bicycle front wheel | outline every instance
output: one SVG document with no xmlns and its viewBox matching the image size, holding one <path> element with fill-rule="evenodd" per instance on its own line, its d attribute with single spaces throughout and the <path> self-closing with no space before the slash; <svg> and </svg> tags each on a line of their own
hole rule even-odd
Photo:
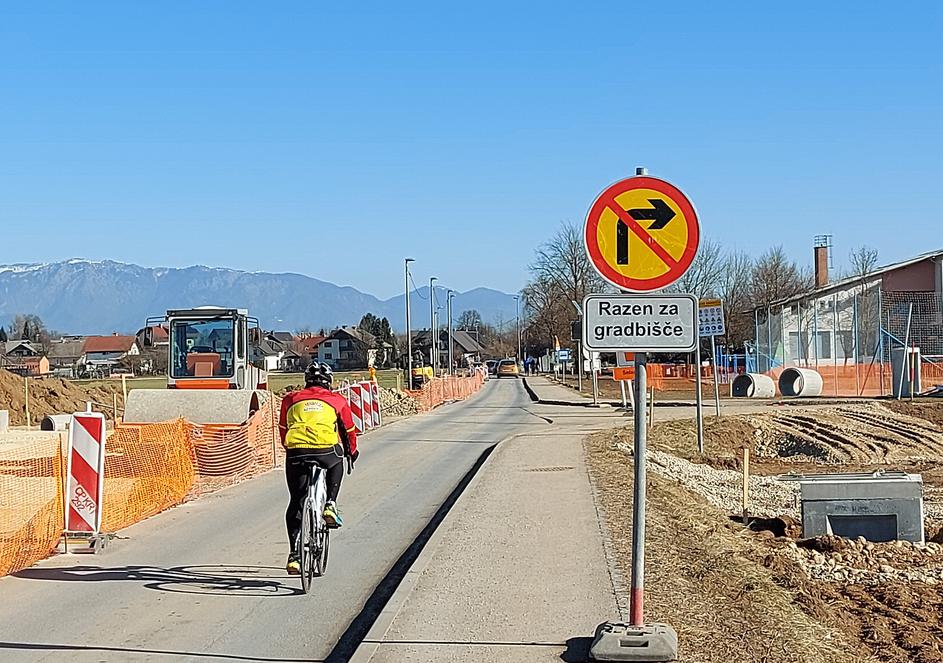
<svg viewBox="0 0 943 663">
<path fill-rule="evenodd" d="M 328 563 L 329 541 L 330 530 L 322 522 L 319 533 L 320 547 L 318 570 L 318 575 L 322 576 L 326 571 Z"/>
</svg>

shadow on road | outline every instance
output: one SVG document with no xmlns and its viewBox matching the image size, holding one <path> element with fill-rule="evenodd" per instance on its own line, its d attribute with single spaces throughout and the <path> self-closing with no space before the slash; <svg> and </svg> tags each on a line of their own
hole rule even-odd
<svg viewBox="0 0 943 663">
<path fill-rule="evenodd" d="M 590 660 L 589 655 L 593 640 L 593 637 L 575 637 L 567 640 L 566 644 L 567 648 L 562 654 L 560 658 L 565 663 L 584 663 Z"/>
<path fill-rule="evenodd" d="M 284 570 L 276 567 L 233 565 L 189 565 L 164 568 L 149 566 L 100 567 L 96 566 L 50 567 L 35 567 L 22 570 L 12 575 L 24 579 L 61 582 L 141 582 L 145 588 L 168 592 L 224 596 L 255 597 L 263 596 L 282 597 L 304 594 L 300 588 L 284 584 Z"/>
<path fill-rule="evenodd" d="M 177 650 L 164 650 L 107 646 L 83 645 L 74 645 L 55 643 L 38 643 L 8 642 L 0 641 L 0 652 L 9 651 L 11 656 L 16 651 L 49 652 L 78 653 L 83 652 L 109 654 L 120 654 L 122 658 L 114 660 L 138 660 L 138 658 L 150 660 L 156 656 L 165 656 L 175 660 L 183 659 L 190 660 L 234 661 L 255 661 L 265 663 L 322 663 L 318 660 L 293 658 L 282 658 L 251 656 L 206 652 L 196 652 Z"/>
</svg>

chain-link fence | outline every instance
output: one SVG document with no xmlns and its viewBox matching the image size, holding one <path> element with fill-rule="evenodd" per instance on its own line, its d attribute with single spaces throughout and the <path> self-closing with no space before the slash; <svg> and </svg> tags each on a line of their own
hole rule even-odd
<svg viewBox="0 0 943 663">
<path fill-rule="evenodd" d="M 880 280 L 876 279 L 839 290 L 757 310 L 754 315 L 755 341 L 747 346 L 747 370 L 776 376 L 786 367 L 813 368 L 823 376 L 823 395 L 852 396 L 874 396 L 892 394 L 892 360 L 895 352 L 906 346 L 920 348 L 922 388 L 943 382 L 943 302 L 937 292 L 889 292 L 882 289 Z"/>
</svg>

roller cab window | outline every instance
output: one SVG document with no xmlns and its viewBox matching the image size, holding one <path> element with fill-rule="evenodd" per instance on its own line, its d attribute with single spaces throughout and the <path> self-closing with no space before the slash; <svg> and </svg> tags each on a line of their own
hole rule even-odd
<svg viewBox="0 0 943 663">
<path fill-rule="evenodd" d="M 194 321 L 176 320 L 172 323 L 171 334 L 171 363 L 172 377 L 176 379 L 189 378 L 229 378 L 233 376 L 234 366 L 235 326 L 232 319 Z"/>
</svg>

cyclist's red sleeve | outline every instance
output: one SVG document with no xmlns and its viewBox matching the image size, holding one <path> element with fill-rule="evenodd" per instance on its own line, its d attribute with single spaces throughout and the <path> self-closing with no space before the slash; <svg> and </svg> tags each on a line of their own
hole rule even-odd
<svg viewBox="0 0 943 663">
<path fill-rule="evenodd" d="M 278 429 L 281 443 L 284 447 L 287 430 L 287 413 L 292 404 L 292 399 L 286 397 L 282 399 L 280 412 L 279 425 Z"/>
</svg>

